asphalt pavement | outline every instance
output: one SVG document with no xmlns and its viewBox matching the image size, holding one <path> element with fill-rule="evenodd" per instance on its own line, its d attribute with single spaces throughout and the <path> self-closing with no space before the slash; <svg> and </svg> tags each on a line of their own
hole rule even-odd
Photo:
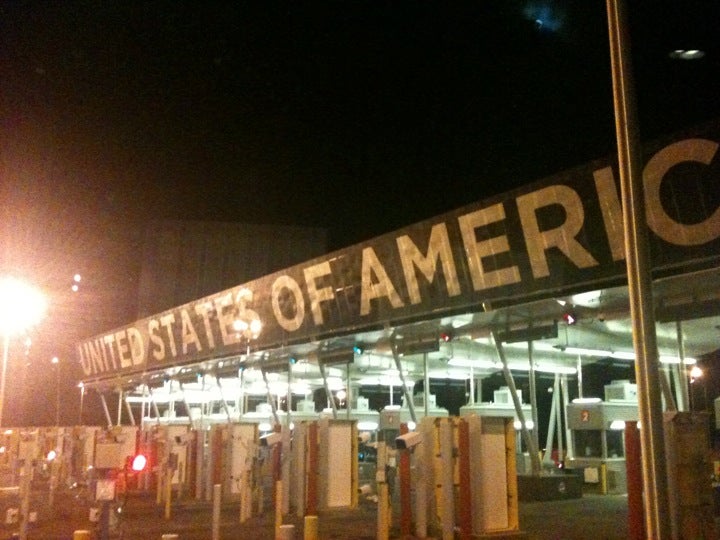
<svg viewBox="0 0 720 540">
<path fill-rule="evenodd" d="M 578 499 L 543 502 L 529 502 L 520 504 L 520 530 L 526 534 L 521 537 L 532 540 L 619 540 L 627 538 L 627 497 L 620 495 L 586 495 Z M 156 507 L 154 497 L 135 495 L 128 499 L 122 520 L 113 520 L 109 538 L 129 540 L 161 540 L 164 534 L 177 534 L 179 540 L 210 540 L 212 536 L 212 507 L 210 503 L 193 501 L 180 501 L 173 504 L 170 521 L 164 518 L 162 507 Z M 323 540 L 371 540 L 376 538 L 377 508 L 372 499 L 363 499 L 357 509 L 321 512 L 318 522 L 319 537 Z M 74 530 L 91 530 L 93 540 L 101 539 L 96 523 L 90 522 L 88 510 L 74 501 L 72 496 L 59 497 L 53 516 L 47 515 L 28 528 L 27 540 L 72 540 Z M 227 504 L 222 507 L 219 532 L 221 540 L 262 540 L 274 538 L 275 517 L 271 510 L 240 525 L 238 504 Z M 303 539 L 303 520 L 295 516 L 285 516 L 282 523 L 295 526 L 295 540 Z M 11 539 L 17 532 L 17 525 L 2 527 L 2 539 Z M 390 538 L 400 538 L 396 518 L 390 534 Z"/>
</svg>

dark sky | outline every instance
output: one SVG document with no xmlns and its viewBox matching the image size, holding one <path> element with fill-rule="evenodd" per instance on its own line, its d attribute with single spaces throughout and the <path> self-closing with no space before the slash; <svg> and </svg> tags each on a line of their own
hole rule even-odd
<svg viewBox="0 0 720 540">
<path fill-rule="evenodd" d="M 605 2 L 597 1 L 286 1 L 23 1 L 5 0 L 0 5 L 0 233 L 2 270 L 18 272 L 51 292 L 52 317 L 42 334 L 45 343 L 66 343 L 127 322 L 139 247 L 138 231 L 150 217 L 309 225 L 328 228 L 331 249 L 340 248 L 606 155 L 615 150 Z M 631 23 L 641 134 L 647 140 L 720 116 L 719 2 L 689 0 L 681 2 L 632 2 Z M 66 291 L 75 270 L 84 274 L 94 295 L 82 305 Z M 685 62 L 667 57 L 673 48 L 704 48 L 704 58 Z"/>
</svg>

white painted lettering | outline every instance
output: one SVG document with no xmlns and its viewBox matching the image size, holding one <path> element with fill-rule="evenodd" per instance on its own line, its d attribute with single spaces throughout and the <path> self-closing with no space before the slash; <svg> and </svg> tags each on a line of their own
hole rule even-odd
<svg viewBox="0 0 720 540">
<path fill-rule="evenodd" d="M 396 309 L 405 306 L 392 283 L 384 267 L 379 260 L 373 248 L 367 246 L 362 253 L 361 288 L 361 303 L 360 314 L 365 315 L 369 314 L 371 309 L 371 300 L 384 297 L 388 299 L 392 307 Z"/>
<path fill-rule="evenodd" d="M 271 295 L 273 312 L 277 321 L 283 329 L 289 332 L 293 332 L 300 328 L 303 322 L 305 313 L 305 304 L 301 288 L 295 280 L 285 274 L 276 279 L 272 286 Z M 280 304 L 280 298 L 285 294 L 285 290 L 294 297 L 295 312 L 292 317 L 287 317 Z M 285 305 L 289 304 L 285 301 Z"/>
<path fill-rule="evenodd" d="M 584 210 L 578 193 L 566 185 L 553 185 L 519 197 L 516 200 L 533 274 L 536 279 L 546 277 L 550 274 L 545 251 L 552 247 L 556 247 L 579 268 L 587 268 L 598 265 L 597 261 L 575 238 L 582 227 L 584 222 Z M 541 231 L 537 219 L 536 211 L 540 208 L 555 204 L 560 205 L 564 210 L 566 219 L 563 224 L 552 229 Z"/>
<path fill-rule="evenodd" d="M 202 351 L 202 347 L 189 315 L 186 309 L 181 309 L 181 330 L 182 350 L 183 354 L 187 354 L 189 345 L 194 345 L 196 352 Z"/>
<path fill-rule="evenodd" d="M 620 261 L 625 259 L 624 245 L 622 209 L 616 188 L 611 167 L 606 167 L 593 172 L 594 179 L 600 207 L 610 250 L 614 261 Z"/>
<path fill-rule="evenodd" d="M 716 142 L 704 139 L 687 139 L 669 145 L 653 156 L 646 165 L 643 175 L 646 212 L 646 217 L 649 228 L 662 239 L 669 243 L 682 246 L 698 246 L 712 241 L 720 237 L 720 207 L 716 208 L 710 217 L 701 222 L 690 224 L 678 223 L 664 210 L 660 197 L 660 190 L 663 178 L 672 167 L 680 163 L 690 161 L 709 165 L 716 153 L 719 146 Z"/>
<path fill-rule="evenodd" d="M 160 361 L 164 360 L 166 354 L 165 351 L 165 344 L 161 336 L 160 336 L 155 332 L 158 332 L 160 327 L 160 322 L 156 319 L 151 319 L 148 323 L 148 327 L 149 339 L 155 346 L 151 352 L 152 356 L 156 361 Z"/>
<path fill-rule="evenodd" d="M 204 302 L 195 305 L 195 312 L 202 317 L 205 332 L 208 346 L 211 350 L 215 348 L 215 341 L 210 319 L 210 313 L 213 309 L 212 302 Z"/>
<path fill-rule="evenodd" d="M 506 235 L 497 236 L 477 242 L 476 229 L 505 219 L 505 211 L 501 202 L 491 206 L 459 217 L 458 222 L 462 237 L 474 290 L 478 291 L 490 288 L 516 283 L 520 281 L 520 271 L 515 265 L 486 272 L 483 265 L 483 258 L 494 256 L 509 251 L 509 243 Z"/>
<path fill-rule="evenodd" d="M 445 223 L 439 223 L 432 227 L 428 244 L 427 255 L 423 255 L 408 235 L 401 236 L 396 239 L 398 250 L 403 268 L 408 293 L 412 304 L 418 304 L 422 301 L 415 271 L 416 267 L 429 283 L 433 283 L 439 258 L 442 265 L 448 296 L 456 296 L 461 293 L 447 230 Z"/>
<path fill-rule="evenodd" d="M 130 350 L 133 366 L 143 365 L 145 355 L 143 339 L 139 330 L 134 327 L 128 327 L 127 332 L 130 346 Z"/>
<path fill-rule="evenodd" d="M 132 360 L 129 355 L 130 353 L 129 346 L 127 342 L 127 337 L 124 331 L 120 331 L 115 333 L 115 341 L 117 348 L 118 352 L 118 356 L 120 363 L 121 369 L 123 368 L 132 367 Z"/>
<path fill-rule="evenodd" d="M 164 315 L 160 317 L 160 325 L 164 327 L 166 331 L 167 340 L 169 344 L 172 357 L 175 358 L 177 355 L 177 349 L 175 341 L 173 329 L 173 325 L 175 322 L 175 317 L 173 313 L 169 313 Z"/>
<path fill-rule="evenodd" d="M 332 300 L 335 297 L 331 286 L 327 286 L 322 288 L 317 288 L 316 280 L 321 277 L 331 275 L 331 269 L 329 261 L 324 262 L 304 269 L 304 275 L 306 281 L 311 311 L 315 325 L 319 326 L 324 323 L 321 305 L 321 302 Z"/>
</svg>

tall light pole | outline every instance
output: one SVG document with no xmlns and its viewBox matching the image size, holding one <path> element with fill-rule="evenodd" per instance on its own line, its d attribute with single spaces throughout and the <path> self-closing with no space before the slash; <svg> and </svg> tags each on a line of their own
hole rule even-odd
<svg viewBox="0 0 720 540">
<path fill-rule="evenodd" d="M 59 423 L 60 397 L 60 362 L 58 356 L 51 357 L 51 362 L 55 368 L 55 379 L 56 377 L 55 386 L 55 426 L 58 427 L 60 422 Z"/>
<path fill-rule="evenodd" d="M 3 339 L 2 367 L 0 373 L 0 427 L 3 427 L 3 412 L 8 360 L 11 337 L 24 331 L 39 321 L 44 314 L 46 307 L 45 297 L 35 288 L 15 278 L 7 277 L 0 279 L 0 329 Z"/>
<path fill-rule="evenodd" d="M 623 206 L 624 238 L 634 346 L 636 358 L 636 375 L 638 386 L 639 416 L 643 428 L 641 432 L 642 476 L 645 495 L 644 516 L 648 538 L 663 540 L 670 538 L 669 500 L 666 462 L 657 341 L 652 301 L 652 290 L 647 239 L 647 229 L 643 195 L 642 172 L 640 162 L 639 139 L 626 12 L 624 0 L 606 0 L 610 43 L 610 49 L 620 184 Z"/>
</svg>

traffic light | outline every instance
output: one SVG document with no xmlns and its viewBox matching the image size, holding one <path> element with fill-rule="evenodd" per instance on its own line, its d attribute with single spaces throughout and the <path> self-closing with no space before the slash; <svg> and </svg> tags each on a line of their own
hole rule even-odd
<svg viewBox="0 0 720 540">
<path fill-rule="evenodd" d="M 145 455 L 141 454 L 138 454 L 133 457 L 131 465 L 131 469 L 135 472 L 142 472 L 145 468 L 147 464 L 147 459 Z"/>
</svg>

